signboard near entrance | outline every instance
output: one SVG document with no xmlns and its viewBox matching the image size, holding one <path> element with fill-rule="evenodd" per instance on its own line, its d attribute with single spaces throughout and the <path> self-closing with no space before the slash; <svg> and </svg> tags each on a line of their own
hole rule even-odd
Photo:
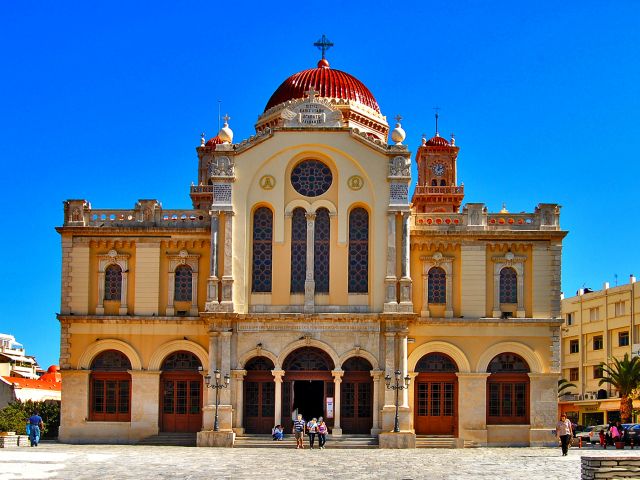
<svg viewBox="0 0 640 480">
<path fill-rule="evenodd" d="M 328 419 L 330 419 L 334 418 L 334 398 L 332 397 L 326 397 L 326 415 Z"/>
</svg>

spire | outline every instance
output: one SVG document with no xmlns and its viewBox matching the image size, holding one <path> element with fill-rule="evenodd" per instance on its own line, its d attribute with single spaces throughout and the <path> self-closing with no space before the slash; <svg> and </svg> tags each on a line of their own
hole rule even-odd
<svg viewBox="0 0 640 480">
<path fill-rule="evenodd" d="M 433 110 L 435 110 L 435 136 L 439 138 L 438 121 L 439 117 L 439 113 L 440 107 L 434 107 Z"/>
</svg>

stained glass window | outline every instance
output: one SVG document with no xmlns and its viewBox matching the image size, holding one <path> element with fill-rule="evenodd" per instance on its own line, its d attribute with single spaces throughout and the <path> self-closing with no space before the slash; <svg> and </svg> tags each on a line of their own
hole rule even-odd
<svg viewBox="0 0 640 480">
<path fill-rule="evenodd" d="M 311 347 L 302 347 L 289 354 L 283 363 L 284 370 L 301 371 L 326 371 L 333 370 L 333 362 L 327 353 L 317 348 Z"/>
<path fill-rule="evenodd" d="M 163 363 L 162 368 L 163 371 L 173 371 L 177 370 L 198 371 L 202 366 L 200 361 L 197 356 L 190 352 L 182 351 L 175 352 L 166 357 Z"/>
<path fill-rule="evenodd" d="M 314 269 L 315 291 L 322 293 L 329 293 L 330 235 L 330 217 L 327 209 L 322 208 L 317 211 L 315 220 L 314 241 L 315 245 L 314 250 Z"/>
<path fill-rule="evenodd" d="M 516 354 L 512 353 L 502 353 L 493 358 L 488 367 L 487 372 L 490 373 L 527 373 L 530 371 L 527 363 L 523 358 Z"/>
<path fill-rule="evenodd" d="M 453 360 L 446 355 L 439 353 L 430 353 L 421 358 L 416 365 L 415 370 L 417 372 L 446 373 L 458 372 L 457 366 Z"/>
<path fill-rule="evenodd" d="M 306 243 L 307 232 L 306 227 L 306 217 L 305 210 L 301 208 L 297 208 L 293 210 L 292 219 L 291 259 L 291 293 L 304 293 L 305 280 L 306 274 L 306 256 L 307 252 Z"/>
<path fill-rule="evenodd" d="M 252 282 L 252 291 L 257 293 L 266 292 L 271 292 L 272 286 L 272 247 L 273 225 L 273 217 L 272 212 L 269 208 L 261 207 L 255 211 L 253 221 L 253 259 Z"/>
<path fill-rule="evenodd" d="M 291 183 L 295 190 L 302 195 L 309 197 L 315 197 L 323 194 L 331 187 L 332 181 L 332 173 L 328 166 L 317 160 L 308 160 L 302 162 L 295 166 L 291 174 Z"/>
<path fill-rule="evenodd" d="M 349 221 L 349 250 L 348 289 L 349 293 L 368 293 L 368 265 L 369 243 L 369 221 L 368 212 L 363 208 L 355 208 L 350 212 Z"/>
<path fill-rule="evenodd" d="M 174 278 L 175 276 L 175 301 L 192 301 L 192 271 L 190 266 L 186 265 L 180 265 L 175 270 Z"/>
<path fill-rule="evenodd" d="M 517 303 L 517 273 L 512 267 L 505 267 L 500 272 L 500 303 Z"/>
<path fill-rule="evenodd" d="M 244 369 L 248 371 L 270 371 L 274 369 L 274 364 L 269 358 L 262 356 L 253 357 L 253 358 L 246 362 Z"/>
<path fill-rule="evenodd" d="M 343 363 L 342 368 L 345 371 L 363 371 L 370 372 L 373 368 L 369 361 L 362 357 L 354 356 L 356 357 L 351 357 Z"/>
<path fill-rule="evenodd" d="M 107 350 L 102 352 L 94 358 L 91 366 L 91 370 L 100 371 L 126 371 L 131 369 L 131 364 L 129 358 L 121 352 L 116 350 Z"/>
<path fill-rule="evenodd" d="M 432 267 L 428 273 L 428 303 L 441 304 L 446 304 L 446 272 L 440 267 Z"/>
<path fill-rule="evenodd" d="M 104 300 L 121 300 L 122 276 L 122 270 L 120 266 L 115 264 L 110 264 L 105 270 Z"/>
</svg>

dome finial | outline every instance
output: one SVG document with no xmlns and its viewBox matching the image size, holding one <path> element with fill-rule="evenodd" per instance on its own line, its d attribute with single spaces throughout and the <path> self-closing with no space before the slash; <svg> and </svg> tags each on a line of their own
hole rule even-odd
<svg viewBox="0 0 640 480">
<path fill-rule="evenodd" d="M 325 34 L 323 34 L 321 38 L 316 42 L 313 45 L 320 49 L 322 53 L 322 60 L 325 60 L 325 55 L 326 51 L 334 45 L 333 43 L 329 41 Z"/>
<path fill-rule="evenodd" d="M 224 123 L 223 127 L 219 130 L 218 137 L 224 142 L 222 143 L 226 144 L 232 143 L 233 139 L 233 132 L 228 125 L 228 121 L 232 118 L 226 113 L 224 117 L 223 116 Z"/>
<path fill-rule="evenodd" d="M 504 202 L 503 201 L 502 208 L 499 213 L 504 214 L 509 213 L 506 207 L 506 203 Z"/>
<path fill-rule="evenodd" d="M 455 146 L 455 135 L 452 131 L 451 136 L 451 138 L 450 142 L 451 146 Z"/>
<path fill-rule="evenodd" d="M 392 141 L 394 141 L 396 145 L 402 145 L 402 141 L 406 138 L 406 133 L 401 127 L 401 122 L 402 118 L 399 114 L 395 118 L 397 122 L 396 124 L 396 128 L 392 131 L 391 135 Z"/>
<path fill-rule="evenodd" d="M 201 147 L 204 147 L 205 145 L 205 134 L 203 131 L 201 134 Z"/>
<path fill-rule="evenodd" d="M 427 140 L 426 139 L 426 135 L 424 132 L 422 135 L 422 140 L 421 142 L 423 146 L 426 145 Z"/>
</svg>

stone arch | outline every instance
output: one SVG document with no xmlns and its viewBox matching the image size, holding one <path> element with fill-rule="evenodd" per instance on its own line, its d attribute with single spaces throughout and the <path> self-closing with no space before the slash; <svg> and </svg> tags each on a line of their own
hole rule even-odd
<svg viewBox="0 0 640 480">
<path fill-rule="evenodd" d="M 510 341 L 512 342 L 501 342 L 493 345 L 486 349 L 478 361 L 476 371 L 478 372 L 485 373 L 491 360 L 498 354 L 509 352 L 517 354 L 525 360 L 529 366 L 531 373 L 545 373 L 543 366 L 543 363 L 539 355 L 531 348 L 523 343 Z"/>
<path fill-rule="evenodd" d="M 307 201 L 303 199 L 295 199 L 288 203 L 285 207 L 285 216 L 291 216 L 296 208 L 300 208 L 304 209 L 307 213 L 311 212 L 311 204 Z"/>
<path fill-rule="evenodd" d="M 273 362 L 274 368 L 279 369 L 278 357 L 270 351 L 263 348 L 256 348 L 252 349 L 239 356 L 237 363 L 237 369 L 242 370 L 248 361 L 255 357 L 262 356 L 267 358 Z"/>
<path fill-rule="evenodd" d="M 274 362 L 276 369 L 281 369 L 284 362 L 288 355 L 299 348 L 306 347 L 315 347 L 321 349 L 330 356 L 334 364 L 334 368 L 338 371 L 340 364 L 340 358 L 333 348 L 326 343 L 318 340 L 310 339 L 303 339 L 294 342 L 288 345 L 282 350 L 278 356 L 277 363 Z"/>
<path fill-rule="evenodd" d="M 371 353 L 363 349 L 355 348 L 346 352 L 340 356 L 339 363 L 340 369 L 342 369 L 342 365 L 350 358 L 355 357 L 360 357 L 364 358 L 371 363 L 373 370 L 378 370 L 380 369 L 378 361 L 376 357 Z"/>
<path fill-rule="evenodd" d="M 94 358 L 100 353 L 107 350 L 116 350 L 121 352 L 127 356 L 131 363 L 132 370 L 142 370 L 142 362 L 139 354 L 131 345 L 121 340 L 113 339 L 104 339 L 102 340 L 98 340 L 88 346 L 78 360 L 77 368 L 87 370 L 91 368 L 91 364 Z"/>
<path fill-rule="evenodd" d="M 331 216 L 337 215 L 337 209 L 333 203 L 325 199 L 317 199 L 309 206 L 310 212 L 315 212 L 322 208 L 326 208 Z"/>
<path fill-rule="evenodd" d="M 207 371 L 209 363 L 207 351 L 201 346 L 193 341 L 185 340 L 176 340 L 165 343 L 154 351 L 149 362 L 148 370 L 152 371 L 156 371 L 160 370 L 164 359 L 170 354 L 176 351 L 186 351 L 192 353 L 197 356 L 201 363 L 204 371 Z"/>
<path fill-rule="evenodd" d="M 470 363 L 467 357 L 461 349 L 454 345 L 443 341 L 432 341 L 420 345 L 412 351 L 408 358 L 408 371 L 414 371 L 417 363 L 425 355 L 431 353 L 444 353 L 453 359 L 457 365 L 459 373 L 471 373 L 471 368 Z"/>
</svg>

